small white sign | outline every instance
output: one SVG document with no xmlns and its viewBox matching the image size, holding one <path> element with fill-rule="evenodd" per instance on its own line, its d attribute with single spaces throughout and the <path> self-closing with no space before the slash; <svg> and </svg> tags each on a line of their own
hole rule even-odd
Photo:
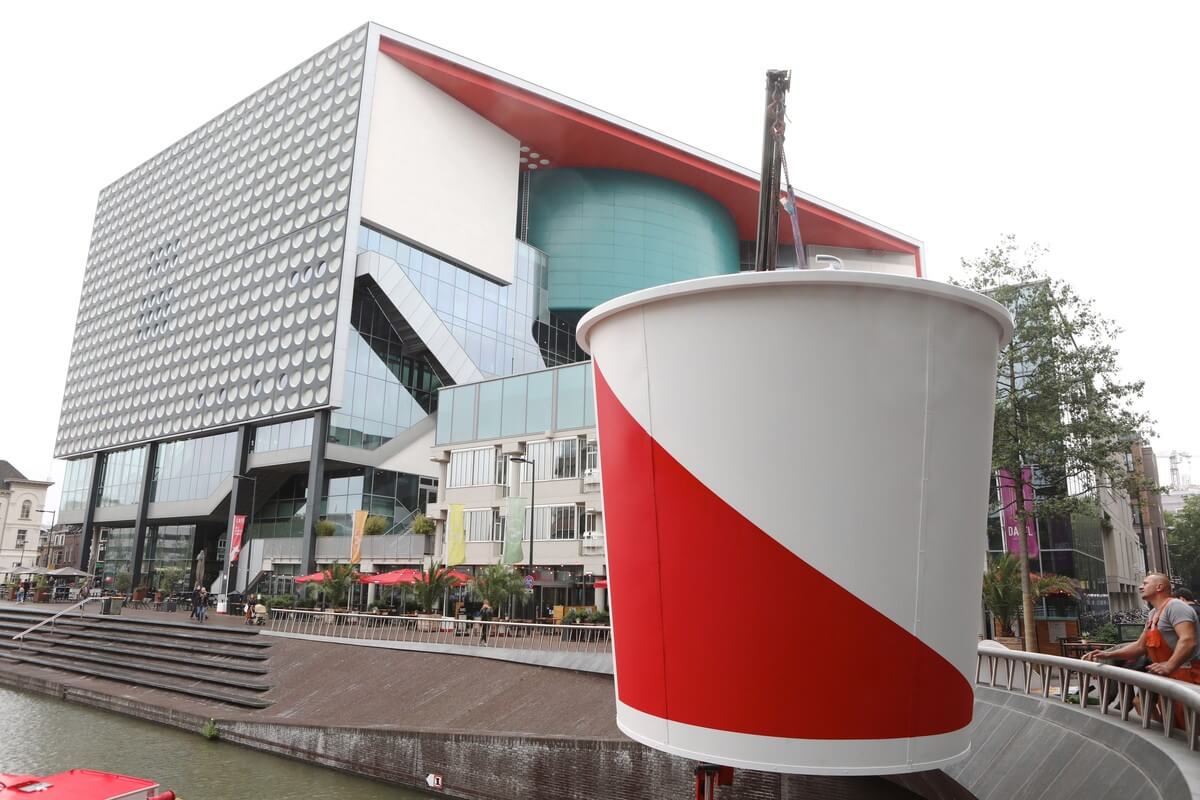
<svg viewBox="0 0 1200 800">
<path fill-rule="evenodd" d="M 430 788 L 439 789 L 443 789 L 443 775 L 435 773 L 431 773 L 427 775 L 426 782 Z"/>
</svg>

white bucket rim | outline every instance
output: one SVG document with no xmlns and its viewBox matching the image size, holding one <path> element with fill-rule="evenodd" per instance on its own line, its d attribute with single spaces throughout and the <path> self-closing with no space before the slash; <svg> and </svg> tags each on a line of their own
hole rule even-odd
<svg viewBox="0 0 1200 800">
<path fill-rule="evenodd" d="M 586 313 L 579 322 L 576 336 L 579 346 L 590 354 L 589 340 L 592 329 L 601 321 L 624 311 L 669 299 L 718 291 L 744 289 L 783 284 L 805 284 L 862 287 L 908 292 L 960 303 L 984 313 L 998 325 L 1001 349 L 1010 342 L 1014 328 L 1012 317 L 1003 305 L 979 293 L 957 286 L 923 278 L 850 270 L 789 270 L 742 272 L 681 281 L 635 291 L 607 301 Z"/>
</svg>

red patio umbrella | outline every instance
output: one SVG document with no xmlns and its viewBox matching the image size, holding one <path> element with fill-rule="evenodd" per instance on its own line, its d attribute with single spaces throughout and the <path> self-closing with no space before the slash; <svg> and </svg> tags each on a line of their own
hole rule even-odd
<svg viewBox="0 0 1200 800">
<path fill-rule="evenodd" d="M 294 578 L 296 583 L 321 582 L 330 577 L 330 573 L 327 571 L 322 571 Z"/>
<path fill-rule="evenodd" d="M 608 589 L 608 583 L 607 579 L 601 579 L 595 581 L 593 585 L 595 589 Z"/>
<path fill-rule="evenodd" d="M 465 584 L 471 580 L 471 576 L 458 570 L 450 570 L 447 574 L 455 580 L 456 585 Z"/>
<path fill-rule="evenodd" d="M 365 575 L 360 579 L 362 583 L 366 584 L 387 585 L 401 585 L 414 583 L 421 574 L 419 570 L 408 568 L 405 568 L 384 573 L 373 575 Z"/>
</svg>

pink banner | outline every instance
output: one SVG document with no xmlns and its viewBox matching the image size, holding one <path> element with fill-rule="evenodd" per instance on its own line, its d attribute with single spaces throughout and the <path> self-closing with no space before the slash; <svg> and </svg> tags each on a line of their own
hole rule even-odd
<svg viewBox="0 0 1200 800">
<path fill-rule="evenodd" d="M 1016 482 L 1008 471 L 1003 469 L 997 471 L 999 498 L 1001 509 L 1001 518 L 1005 539 L 1006 551 L 1014 555 L 1019 555 L 1020 544 L 1018 539 L 1021 522 L 1018 514 Z M 1025 511 L 1029 515 L 1024 522 L 1026 528 L 1028 556 L 1032 558 L 1038 556 L 1039 552 L 1035 520 L 1032 515 L 1035 507 L 1035 494 L 1031 467 L 1022 467 L 1022 479 Z"/>
</svg>

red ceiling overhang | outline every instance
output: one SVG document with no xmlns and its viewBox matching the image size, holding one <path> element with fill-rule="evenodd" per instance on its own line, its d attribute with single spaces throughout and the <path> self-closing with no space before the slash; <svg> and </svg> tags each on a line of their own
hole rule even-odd
<svg viewBox="0 0 1200 800">
<path fill-rule="evenodd" d="M 379 42 L 381 51 L 442 91 L 552 161 L 552 167 L 580 167 L 622 169 L 655 175 L 691 186 L 723 204 L 732 214 L 742 241 L 755 240 L 757 224 L 759 184 L 758 179 L 615 122 L 411 46 L 383 37 Z M 800 233 L 807 244 L 909 253 L 916 257 L 918 274 L 922 271 L 919 245 L 823 206 L 798 198 Z M 780 234 L 782 243 L 792 243 L 790 225 L 781 219 Z"/>
</svg>

